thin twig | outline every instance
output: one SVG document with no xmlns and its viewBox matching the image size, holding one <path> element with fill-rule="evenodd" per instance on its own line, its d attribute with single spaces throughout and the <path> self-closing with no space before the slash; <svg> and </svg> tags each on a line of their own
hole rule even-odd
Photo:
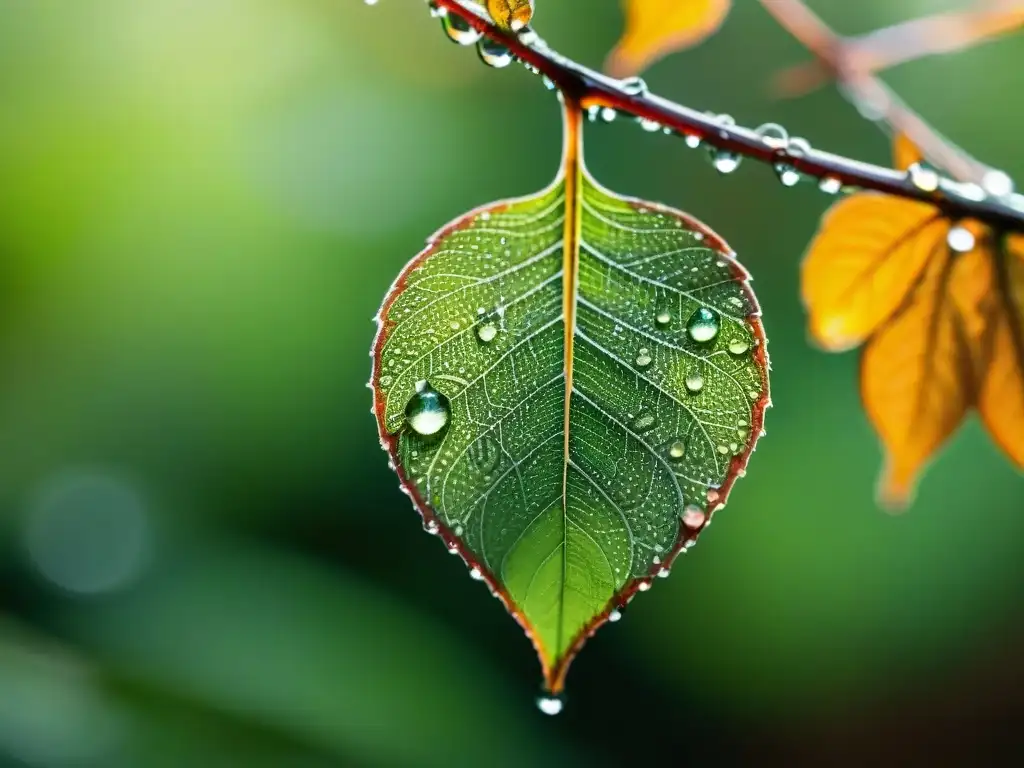
<svg viewBox="0 0 1024 768">
<path fill-rule="evenodd" d="M 891 131 L 904 134 L 934 163 L 962 181 L 980 182 L 990 169 L 938 133 L 922 118 L 904 103 L 877 77 L 871 67 L 858 65 L 849 41 L 837 35 L 801 0 L 761 0 L 761 4 L 775 20 L 814 55 L 821 68 L 833 74 L 839 83 L 844 94 L 866 118 L 885 125 Z M 897 30 L 918 29 L 909 23 L 888 30 L 890 36 Z M 925 26 L 925 21 L 918 21 L 919 25 Z M 885 31 L 878 34 L 885 38 Z"/>
<path fill-rule="evenodd" d="M 462 0 L 432 0 L 441 13 L 456 13 L 480 33 L 504 45 L 512 54 L 550 80 L 569 98 L 577 100 L 584 108 L 605 107 L 649 121 L 717 148 L 775 166 L 785 165 L 804 175 L 845 187 L 857 187 L 933 204 L 952 219 L 972 218 L 985 222 L 999 230 L 1024 231 L 1024 196 L 1017 194 L 1002 198 L 989 196 L 975 184 L 963 184 L 950 179 L 939 179 L 937 185 L 916 183 L 912 174 L 813 149 L 804 141 L 783 141 L 734 124 L 715 115 L 702 113 L 649 92 L 636 80 L 616 80 L 584 66 L 556 52 L 543 43 L 530 28 L 514 34 L 497 28 L 482 7 Z"/>
</svg>

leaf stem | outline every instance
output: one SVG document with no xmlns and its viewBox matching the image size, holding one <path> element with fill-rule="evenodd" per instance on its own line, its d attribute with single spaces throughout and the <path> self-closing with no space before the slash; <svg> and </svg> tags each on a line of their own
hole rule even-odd
<svg viewBox="0 0 1024 768">
<path fill-rule="evenodd" d="M 547 47 L 530 28 L 514 33 L 498 28 L 481 6 L 472 5 L 463 0 L 432 0 L 435 7 L 458 15 L 479 32 L 507 47 L 513 55 L 551 80 L 568 99 L 576 100 L 584 107 L 608 107 L 641 119 L 655 122 L 678 133 L 699 138 L 702 142 L 771 165 L 784 164 L 807 176 L 932 204 L 952 219 L 973 218 L 984 222 L 1001 231 L 1024 231 L 1024 196 L 1018 194 L 997 198 L 987 195 L 978 185 L 942 178 L 937 187 L 915 184 L 911 174 L 811 148 L 803 141 L 783 141 L 734 124 L 715 115 L 703 113 L 636 87 L 637 80 L 617 80 L 580 64 Z"/>
</svg>

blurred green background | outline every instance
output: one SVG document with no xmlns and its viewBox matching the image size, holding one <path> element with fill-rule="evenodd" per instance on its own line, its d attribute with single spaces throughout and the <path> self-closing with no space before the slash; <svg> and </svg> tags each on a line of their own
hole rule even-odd
<svg viewBox="0 0 1024 768">
<path fill-rule="evenodd" d="M 379 449 L 367 389 L 372 318 L 393 277 L 437 227 L 478 203 L 540 189 L 554 174 L 561 141 L 555 97 L 519 66 L 495 72 L 446 39 L 419 0 L 385 0 L 372 9 L 354 0 L 0 0 L 0 764 L 23 766 L 421 766 L 622 765 L 672 757 L 669 764 L 977 764 L 1008 748 L 1024 756 L 1017 732 L 1024 707 L 1024 482 L 972 419 L 938 458 L 907 515 L 887 516 L 872 501 L 880 454 L 855 392 L 856 354 L 828 356 L 808 346 L 797 289 L 800 257 L 828 200 L 810 185 L 784 191 L 768 168 L 750 164 L 720 179 L 701 154 L 626 122 L 588 127 L 588 165 L 612 189 L 682 207 L 721 231 L 756 277 L 775 372 L 767 433 L 723 516 L 668 580 L 632 604 L 624 621 L 600 631 L 570 671 L 566 713 L 549 719 L 533 708 L 540 674 L 531 646 L 497 601 L 422 529 Z M 887 142 L 831 89 L 788 103 L 771 98 L 769 74 L 805 56 L 755 2 L 741 1 L 721 33 L 701 47 L 656 64 L 646 77 L 652 89 L 697 108 L 728 112 L 747 125 L 776 120 L 821 147 L 887 163 Z M 1022 35 L 961 54 L 904 65 L 885 78 L 933 123 L 982 158 L 1023 179 Z M 617 0 L 539 0 L 536 28 L 555 48 L 598 66 L 621 30 Z M 842 32 L 854 33 L 963 3 L 823 0 L 810 3 Z"/>
</svg>

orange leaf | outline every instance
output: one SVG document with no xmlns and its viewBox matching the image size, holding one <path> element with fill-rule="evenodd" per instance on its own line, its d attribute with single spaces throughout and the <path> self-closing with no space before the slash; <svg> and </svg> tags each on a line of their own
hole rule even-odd
<svg viewBox="0 0 1024 768">
<path fill-rule="evenodd" d="M 847 349 L 859 344 L 896 312 L 920 275 L 928 259 L 944 244 L 949 225 L 931 205 L 870 193 L 860 193 L 838 202 L 826 215 L 802 265 L 802 296 L 809 313 L 811 335 L 824 347 L 831 350 Z"/>
<path fill-rule="evenodd" d="M 532 18 L 534 10 L 533 0 L 487 0 L 486 4 L 489 13 L 497 26 L 514 31 L 518 31 L 524 28 Z"/>
<path fill-rule="evenodd" d="M 958 260 L 942 243 L 930 261 L 923 277 L 900 312 L 882 327 L 866 346 L 861 362 L 861 393 L 865 408 L 886 449 L 887 459 L 879 487 L 881 501 L 890 506 L 901 507 L 909 501 L 917 475 L 924 464 L 957 427 L 972 402 L 973 389 L 970 356 L 949 291 Z"/>
<path fill-rule="evenodd" d="M 919 148 L 909 139 L 905 133 L 900 132 L 895 135 L 893 142 L 893 154 L 895 167 L 899 169 L 904 170 L 916 163 L 920 163 L 923 159 L 923 154 Z"/>
<path fill-rule="evenodd" d="M 658 59 L 668 54 L 697 44 L 715 32 L 722 24 L 730 9 L 731 0 L 623 0 L 626 22 L 626 31 L 606 62 L 606 70 L 614 76 L 619 77 L 636 74 Z"/>
<path fill-rule="evenodd" d="M 1007 238 L 1005 247 L 995 255 L 998 261 L 997 293 L 999 311 L 994 315 L 989 364 L 979 398 L 979 410 L 986 426 L 993 438 L 1017 466 L 1024 468 L 1024 236 L 1012 236 Z"/>
</svg>

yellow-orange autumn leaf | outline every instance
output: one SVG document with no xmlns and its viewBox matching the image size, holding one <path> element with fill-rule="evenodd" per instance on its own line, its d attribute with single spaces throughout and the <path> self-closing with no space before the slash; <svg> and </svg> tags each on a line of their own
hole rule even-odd
<svg viewBox="0 0 1024 768">
<path fill-rule="evenodd" d="M 979 397 L 979 409 L 986 426 L 996 442 L 1018 466 L 1024 467 L 1024 235 L 1007 236 L 1002 246 L 996 282 L 999 311 L 994 318 L 991 332 L 988 368 Z"/>
<path fill-rule="evenodd" d="M 524 28 L 531 21 L 534 11 L 534 0 L 487 0 L 487 10 L 496 24 L 503 29 L 509 29 L 516 31 Z"/>
<path fill-rule="evenodd" d="M 715 32 L 722 24 L 730 9 L 731 0 L 623 0 L 625 19 L 625 32 L 606 62 L 606 70 L 615 77 L 622 77 L 640 72 L 656 60 L 668 54 L 697 44 Z"/>
<path fill-rule="evenodd" d="M 860 383 L 863 405 L 883 444 L 887 456 L 878 494 L 886 505 L 901 506 L 908 502 L 921 469 L 961 423 L 968 410 L 976 406 L 994 440 L 1018 466 L 1024 467 L 1024 235 L 1001 236 L 976 221 L 951 221 L 930 205 L 864 191 L 837 202 L 824 218 L 802 267 L 802 291 L 812 337 L 826 349 L 839 350 L 863 344 Z M 893 147 L 898 167 L 921 161 L 919 150 L 900 136 Z"/>
</svg>

